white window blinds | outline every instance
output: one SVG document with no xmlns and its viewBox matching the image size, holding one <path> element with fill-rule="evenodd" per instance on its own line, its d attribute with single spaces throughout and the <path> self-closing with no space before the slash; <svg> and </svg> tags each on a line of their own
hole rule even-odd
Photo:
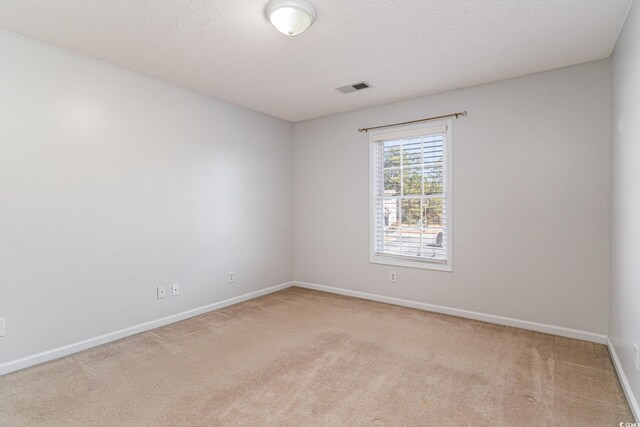
<svg viewBox="0 0 640 427">
<path fill-rule="evenodd" d="M 448 131 L 447 124 L 371 135 L 372 167 L 372 257 L 384 257 L 439 264 L 447 264 L 450 258 L 449 245 L 448 196 L 449 192 Z"/>
</svg>

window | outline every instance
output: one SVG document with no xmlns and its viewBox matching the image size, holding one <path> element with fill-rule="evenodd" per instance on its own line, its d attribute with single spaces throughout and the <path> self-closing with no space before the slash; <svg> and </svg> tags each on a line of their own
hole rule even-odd
<svg viewBox="0 0 640 427">
<path fill-rule="evenodd" d="M 416 126 L 384 131 L 372 132 L 370 136 L 371 164 L 371 240 L 370 261 L 374 263 L 452 271 L 451 248 L 451 120 L 435 124 Z"/>
</svg>

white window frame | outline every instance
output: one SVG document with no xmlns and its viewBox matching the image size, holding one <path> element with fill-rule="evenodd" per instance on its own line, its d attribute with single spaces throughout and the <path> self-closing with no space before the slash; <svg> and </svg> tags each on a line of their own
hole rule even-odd
<svg viewBox="0 0 640 427">
<path fill-rule="evenodd" d="M 395 127 L 391 129 L 382 129 L 369 132 L 370 172 L 369 182 L 370 196 L 370 220 L 369 224 L 370 234 L 370 263 L 413 268 L 453 272 L 453 225 L 452 220 L 453 216 L 452 167 L 452 145 L 453 137 L 452 120 L 445 120 L 426 123 Z M 447 262 L 426 260 L 408 256 L 377 254 L 375 250 L 375 202 L 374 185 L 376 178 L 376 169 L 374 151 L 376 144 L 380 144 L 375 139 L 389 135 L 396 138 L 413 135 L 421 131 L 428 133 L 431 128 L 447 126 L 447 135 L 444 148 L 445 156 L 445 195 L 446 213 L 445 222 L 447 229 Z"/>
</svg>

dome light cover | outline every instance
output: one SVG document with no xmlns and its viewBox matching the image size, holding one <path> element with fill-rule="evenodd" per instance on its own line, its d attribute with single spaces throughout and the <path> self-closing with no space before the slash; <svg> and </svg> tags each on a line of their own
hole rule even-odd
<svg viewBox="0 0 640 427">
<path fill-rule="evenodd" d="M 304 0 L 273 0 L 267 5 L 266 12 L 266 16 L 278 31 L 286 35 L 299 35 L 311 26 L 316 17 L 316 11 L 312 4 Z"/>
</svg>

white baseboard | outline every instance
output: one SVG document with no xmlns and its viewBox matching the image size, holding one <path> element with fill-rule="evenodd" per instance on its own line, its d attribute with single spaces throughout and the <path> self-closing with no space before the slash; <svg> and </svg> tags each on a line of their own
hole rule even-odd
<svg viewBox="0 0 640 427">
<path fill-rule="evenodd" d="M 607 344 L 607 336 L 600 334 L 574 329 L 518 319 L 460 309 L 403 299 L 334 287 L 312 283 L 298 281 L 294 281 L 294 286 L 337 294 L 370 300 L 444 314 L 487 322 L 556 335 L 604 344 Z"/>
<path fill-rule="evenodd" d="M 294 281 L 281 284 L 221 301 L 112 332 L 54 349 L 0 364 L 0 375 L 12 372 L 52 360 L 162 326 L 255 298 L 294 286 L 349 296 L 386 303 L 440 313 L 541 332 L 600 343 L 607 344 L 607 337 L 604 335 L 562 327 L 465 310 L 397 298 L 299 281 Z M 624 382 L 622 373 L 620 381 Z"/>
<path fill-rule="evenodd" d="M 75 353 L 136 334 L 160 327 L 165 325 L 183 320 L 258 297 L 285 289 L 293 285 L 294 282 L 288 282 L 260 290 L 224 300 L 140 324 L 129 327 L 102 335 L 36 354 L 12 361 L 6 362 L 0 365 L 0 375 L 6 374 L 12 372 L 69 355 Z"/>
<path fill-rule="evenodd" d="M 632 390 L 625 373 L 623 369 L 612 341 L 608 337 L 607 341 L 607 345 L 616 371 L 619 379 L 636 421 L 636 423 L 640 423 L 640 406 Z"/>
</svg>

